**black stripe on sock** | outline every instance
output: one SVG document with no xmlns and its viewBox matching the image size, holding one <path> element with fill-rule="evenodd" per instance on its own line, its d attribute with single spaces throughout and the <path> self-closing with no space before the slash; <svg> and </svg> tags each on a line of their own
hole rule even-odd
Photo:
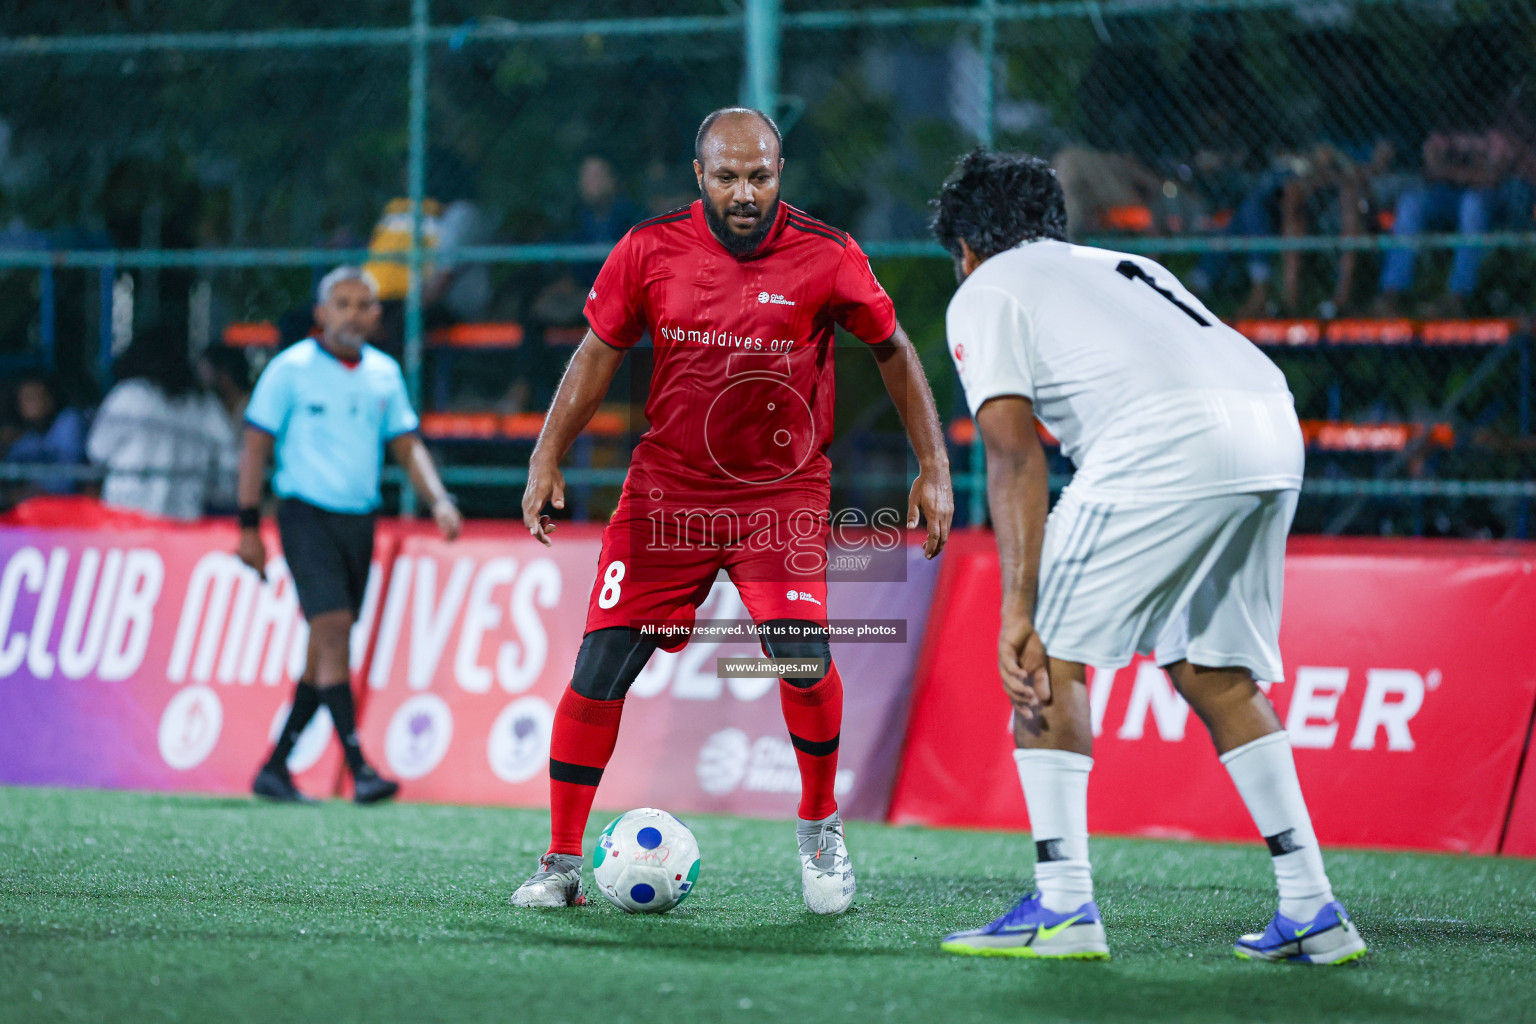
<svg viewBox="0 0 1536 1024">
<path fill-rule="evenodd" d="M 602 768 L 574 764 L 550 758 L 550 777 L 552 781 L 594 787 L 599 784 L 603 773 Z"/>
<path fill-rule="evenodd" d="M 1296 842 L 1294 835 L 1294 829 L 1288 829 L 1276 834 L 1264 838 L 1272 857 L 1277 857 L 1300 850 L 1302 846 Z"/>
<path fill-rule="evenodd" d="M 840 734 L 827 741 L 811 741 L 790 733 L 792 745 L 799 751 L 812 756 L 827 756 L 837 751 L 840 739 Z"/>
<path fill-rule="evenodd" d="M 1059 838 L 1039 840 L 1035 842 L 1037 863 L 1046 863 L 1067 860 L 1062 848 L 1063 840 Z"/>
</svg>

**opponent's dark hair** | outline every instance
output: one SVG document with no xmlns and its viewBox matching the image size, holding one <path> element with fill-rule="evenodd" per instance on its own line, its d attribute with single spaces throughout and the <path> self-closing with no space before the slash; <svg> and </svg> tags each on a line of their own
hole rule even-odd
<svg viewBox="0 0 1536 1024">
<path fill-rule="evenodd" d="M 989 257 L 1026 241 L 1044 238 L 1066 241 L 1067 220 L 1063 192 L 1053 169 L 1044 159 L 1026 154 L 997 153 L 978 148 L 962 156 L 930 205 L 933 211 L 929 226 L 939 241 L 958 261 L 962 258 L 961 239 L 980 257 Z"/>
<path fill-rule="evenodd" d="M 201 391 L 201 386 L 189 355 L 187 337 L 184 331 L 175 331 L 157 321 L 136 332 L 125 352 L 115 362 L 114 375 L 119 380 L 142 378 L 156 387 L 168 398 L 174 399 Z"/>
<path fill-rule="evenodd" d="M 696 134 L 694 151 L 695 159 L 702 165 L 702 147 L 705 139 L 717 121 L 727 115 L 751 115 L 761 120 L 774 136 L 781 158 L 783 153 L 783 136 L 776 122 L 765 113 L 754 108 L 739 106 L 716 109 L 708 114 L 701 123 Z"/>
</svg>

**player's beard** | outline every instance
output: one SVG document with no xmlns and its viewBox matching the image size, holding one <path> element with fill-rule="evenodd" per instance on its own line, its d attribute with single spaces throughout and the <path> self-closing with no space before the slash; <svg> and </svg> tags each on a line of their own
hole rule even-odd
<svg viewBox="0 0 1536 1024">
<path fill-rule="evenodd" d="M 749 234 L 741 235 L 732 231 L 721 214 L 717 212 L 709 196 L 701 190 L 706 221 L 714 236 L 734 257 L 747 257 L 758 249 L 775 222 L 779 200 L 775 198 L 765 209 L 761 209 L 758 221 Z M 734 210 L 758 210 L 755 204 L 733 204 L 726 209 L 727 216 Z"/>
<path fill-rule="evenodd" d="M 359 332 L 353 329 L 344 329 L 326 333 L 326 340 L 346 358 L 355 358 L 360 352 L 367 339 Z"/>
</svg>

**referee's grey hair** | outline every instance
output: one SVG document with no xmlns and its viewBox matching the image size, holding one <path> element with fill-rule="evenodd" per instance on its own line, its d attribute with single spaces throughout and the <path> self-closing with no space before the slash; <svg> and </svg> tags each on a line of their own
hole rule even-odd
<svg viewBox="0 0 1536 1024">
<path fill-rule="evenodd" d="M 317 301 L 323 305 L 327 303 L 336 285 L 344 281 L 360 281 L 367 287 L 376 300 L 379 295 L 379 287 L 373 275 L 358 265 L 342 265 L 327 273 L 321 280 L 317 288 Z"/>
</svg>

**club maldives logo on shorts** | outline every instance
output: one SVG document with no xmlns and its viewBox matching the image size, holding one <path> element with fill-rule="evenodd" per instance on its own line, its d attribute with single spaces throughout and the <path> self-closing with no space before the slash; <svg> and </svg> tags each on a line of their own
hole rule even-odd
<svg viewBox="0 0 1536 1024">
<path fill-rule="evenodd" d="M 785 296 L 778 294 L 774 294 L 767 291 L 760 291 L 758 295 L 758 303 L 763 304 L 784 305 L 791 306 L 795 305 L 794 301 L 786 298 Z"/>
<path fill-rule="evenodd" d="M 540 698 L 530 696 L 513 701 L 497 717 L 491 729 L 487 746 L 487 758 L 493 773 L 507 783 L 522 783 L 538 775 L 547 765 L 550 739 L 555 713 L 549 703 Z"/>
<path fill-rule="evenodd" d="M 407 780 L 423 777 L 437 767 L 448 750 L 452 737 L 453 725 L 452 714 L 446 702 L 434 694 L 418 694 L 404 702 L 393 715 L 387 728 L 385 739 L 385 756 L 395 775 Z"/>
<path fill-rule="evenodd" d="M 205 760 L 217 744 L 222 726 L 222 705 L 217 695 L 210 687 L 195 685 L 181 690 L 170 701 L 163 712 L 158 733 L 158 744 L 161 755 L 167 766 L 180 771 L 190 770 Z"/>
</svg>

